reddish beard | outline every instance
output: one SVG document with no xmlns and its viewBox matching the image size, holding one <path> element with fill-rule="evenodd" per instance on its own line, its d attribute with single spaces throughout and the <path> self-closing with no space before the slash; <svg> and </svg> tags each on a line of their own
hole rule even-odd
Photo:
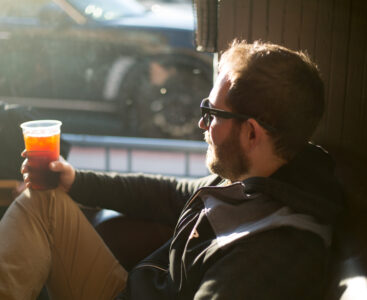
<svg viewBox="0 0 367 300">
<path fill-rule="evenodd" d="M 208 168 L 211 172 L 220 176 L 233 182 L 238 180 L 244 175 L 248 173 L 250 166 L 250 162 L 248 157 L 245 151 L 241 146 L 239 139 L 240 127 L 238 126 L 233 126 L 231 134 L 226 137 L 220 144 L 215 145 L 212 141 L 208 132 L 206 130 L 204 140 L 208 143 L 208 147 L 206 157 L 206 164 Z"/>
</svg>

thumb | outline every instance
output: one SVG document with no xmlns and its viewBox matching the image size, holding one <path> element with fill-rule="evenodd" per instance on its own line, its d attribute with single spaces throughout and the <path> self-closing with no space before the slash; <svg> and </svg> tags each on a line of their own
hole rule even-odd
<svg viewBox="0 0 367 300">
<path fill-rule="evenodd" d="M 60 172 L 59 186 L 61 187 L 67 192 L 69 191 L 75 179 L 75 171 L 71 164 L 67 162 L 62 160 L 63 161 L 55 161 L 51 162 L 49 166 L 50 170 L 56 172 Z"/>
<path fill-rule="evenodd" d="M 51 162 L 49 166 L 51 170 L 57 172 L 61 172 L 65 171 L 66 168 L 67 170 L 68 164 L 66 162 L 60 161 L 55 161 Z"/>
</svg>

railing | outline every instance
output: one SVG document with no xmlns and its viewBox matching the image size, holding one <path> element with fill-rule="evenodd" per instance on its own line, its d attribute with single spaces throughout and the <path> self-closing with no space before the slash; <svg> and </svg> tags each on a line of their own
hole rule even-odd
<svg viewBox="0 0 367 300">
<path fill-rule="evenodd" d="M 195 177 L 204 176 L 208 174 L 205 164 L 205 156 L 207 145 L 205 142 L 197 141 L 175 140 L 146 138 L 124 137 L 100 136 L 68 134 L 62 134 L 63 139 L 70 143 L 72 147 L 69 157 L 69 159 L 74 166 L 78 168 L 85 168 L 108 171 L 139 172 L 159 173 L 165 175 L 172 175 L 186 177 Z"/>
</svg>

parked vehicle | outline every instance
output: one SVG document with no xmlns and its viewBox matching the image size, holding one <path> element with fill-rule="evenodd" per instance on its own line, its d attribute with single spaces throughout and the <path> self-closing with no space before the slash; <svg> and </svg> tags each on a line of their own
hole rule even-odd
<svg viewBox="0 0 367 300">
<path fill-rule="evenodd" d="M 62 119 L 64 132 L 77 133 L 192 139 L 200 138 L 201 134 L 196 128 L 199 115 L 198 107 L 201 99 L 207 96 L 212 82 L 212 61 L 209 55 L 196 52 L 193 45 L 194 37 L 192 14 L 166 7 L 156 11 L 147 9 L 141 4 L 132 0 L 34 0 L 3 0 L 2 9 L 0 15 L 0 99 L 6 102 L 36 107 L 44 117 Z"/>
</svg>

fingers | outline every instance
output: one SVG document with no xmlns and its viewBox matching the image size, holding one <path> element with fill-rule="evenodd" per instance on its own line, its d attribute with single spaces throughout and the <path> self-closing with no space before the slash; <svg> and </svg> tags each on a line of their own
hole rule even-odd
<svg viewBox="0 0 367 300">
<path fill-rule="evenodd" d="M 61 172 L 65 170 L 65 169 L 68 164 L 60 155 L 60 160 L 58 161 L 51 162 L 49 166 L 50 168 L 50 170 L 57 172 Z M 21 166 L 21 171 L 20 169 L 21 174 L 25 174 L 25 173 L 29 172 L 27 155 L 27 151 L 25 149 L 21 154 L 22 157 L 26 158 L 23 162 Z"/>
<path fill-rule="evenodd" d="M 31 183 L 29 173 L 24 173 L 23 176 L 23 180 L 26 188 L 27 188 L 31 187 Z"/>
<path fill-rule="evenodd" d="M 20 173 L 23 174 L 28 171 L 27 169 L 27 165 L 28 161 L 29 160 L 25 159 L 22 164 L 21 166 Z M 22 157 L 26 158 L 26 155 L 27 151 L 25 150 L 23 150 L 21 154 Z"/>
<path fill-rule="evenodd" d="M 27 173 L 28 171 L 28 164 L 27 166 L 28 162 L 28 159 L 25 159 L 22 164 L 21 167 L 20 173 L 23 174 Z"/>
<path fill-rule="evenodd" d="M 22 184 L 22 188 L 28 188 L 31 186 L 29 176 L 28 162 L 28 160 L 26 157 L 27 150 L 23 150 L 21 154 L 22 157 L 26 158 L 23 162 L 21 166 L 20 173 L 23 174 L 23 179 L 24 183 Z"/>
</svg>

